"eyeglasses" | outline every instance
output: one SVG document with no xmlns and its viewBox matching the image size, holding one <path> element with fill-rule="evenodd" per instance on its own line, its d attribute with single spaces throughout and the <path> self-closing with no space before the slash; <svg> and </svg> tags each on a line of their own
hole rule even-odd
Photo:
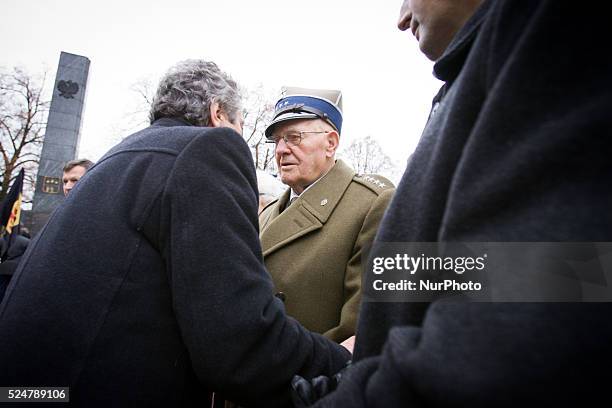
<svg viewBox="0 0 612 408">
<path fill-rule="evenodd" d="M 287 145 L 292 146 L 298 146 L 301 142 L 304 134 L 312 133 L 317 134 L 325 133 L 329 133 L 331 131 L 290 131 L 281 136 L 273 135 L 273 138 L 267 140 L 267 143 L 272 143 L 276 145 L 280 142 L 281 139 L 284 140 Z"/>
</svg>

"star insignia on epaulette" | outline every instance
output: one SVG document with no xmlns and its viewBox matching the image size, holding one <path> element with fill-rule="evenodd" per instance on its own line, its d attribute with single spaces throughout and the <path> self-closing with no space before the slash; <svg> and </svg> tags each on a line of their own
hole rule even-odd
<svg viewBox="0 0 612 408">
<path fill-rule="evenodd" d="M 365 175 L 358 175 L 359 178 L 360 176 L 364 180 L 377 186 L 381 188 L 383 188 L 387 185 L 385 183 L 373 177 Z"/>
</svg>

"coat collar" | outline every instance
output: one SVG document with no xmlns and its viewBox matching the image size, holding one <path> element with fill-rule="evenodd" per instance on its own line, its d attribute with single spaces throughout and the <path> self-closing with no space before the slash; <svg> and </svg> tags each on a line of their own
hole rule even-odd
<svg viewBox="0 0 612 408">
<path fill-rule="evenodd" d="M 492 3 L 492 0 L 485 0 L 471 17 L 455 36 L 441 57 L 436 62 L 434 66 L 434 76 L 439 79 L 445 82 L 452 82 L 457 76 L 461 70 L 482 24 L 487 15 Z"/>
<path fill-rule="evenodd" d="M 162 118 L 157 119 L 150 125 L 155 126 L 165 127 L 180 126 L 195 126 L 186 120 L 182 118 L 174 117 L 164 117 Z"/>
<path fill-rule="evenodd" d="M 325 223 L 331 215 L 355 175 L 355 171 L 341 160 L 337 160 L 336 164 L 332 168 L 324 177 L 299 197 L 295 204 L 300 204 L 308 209 L 321 223 Z"/>
<path fill-rule="evenodd" d="M 332 169 L 318 182 L 304 193 L 291 205 L 283 211 L 290 196 L 289 188 L 270 210 L 270 214 L 264 221 L 264 227 L 261 234 L 262 251 L 264 256 L 315 230 L 322 228 L 333 212 L 356 173 L 350 167 L 339 159 Z"/>
</svg>

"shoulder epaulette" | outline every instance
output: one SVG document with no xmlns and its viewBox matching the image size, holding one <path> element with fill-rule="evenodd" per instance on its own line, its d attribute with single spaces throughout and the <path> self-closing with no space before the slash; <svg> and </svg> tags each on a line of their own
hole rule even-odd
<svg viewBox="0 0 612 408">
<path fill-rule="evenodd" d="M 386 178 L 382 176 L 374 174 L 358 174 L 353 177 L 353 181 L 357 182 L 367 187 L 374 192 L 378 194 L 385 190 L 391 188 L 395 188 L 392 182 Z"/>
</svg>

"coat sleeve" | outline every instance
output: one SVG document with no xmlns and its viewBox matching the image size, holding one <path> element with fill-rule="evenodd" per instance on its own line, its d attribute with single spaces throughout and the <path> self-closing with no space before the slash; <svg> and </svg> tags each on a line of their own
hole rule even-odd
<svg viewBox="0 0 612 408">
<path fill-rule="evenodd" d="M 612 191 L 609 186 L 612 173 L 609 154 L 611 147 L 612 59 L 606 50 L 611 28 L 602 7 L 575 8 L 568 3 L 551 0 L 536 2 L 497 1 L 492 9 L 491 18 L 482 28 L 490 50 L 477 61 L 487 67 L 489 87 L 485 105 L 465 147 L 454 185 L 456 202 L 450 203 L 440 239 L 450 241 L 612 241 Z M 354 364 L 335 392 L 319 402 L 316 407 L 435 406 L 482 406 L 583 405 L 592 398 L 607 398 L 606 377 L 599 374 L 609 368 L 612 331 L 610 303 L 486 303 L 446 304 L 439 299 L 429 307 L 421 325 L 400 325 L 390 329 L 381 353 Z M 387 305 L 377 304 L 370 310 L 389 311 Z M 574 34 L 567 34 L 568 20 Z"/>
<path fill-rule="evenodd" d="M 381 220 L 395 190 L 391 188 L 383 191 L 376 197 L 364 219 L 361 229 L 354 245 L 352 255 L 346 267 L 344 281 L 344 302 L 341 310 L 340 321 L 338 325 L 325 332 L 323 335 L 337 342 L 341 342 L 354 335 L 359 311 L 359 306 L 361 298 L 361 290 L 364 252 L 367 246 L 373 242 Z"/>
<path fill-rule="evenodd" d="M 224 128 L 204 131 L 181 152 L 169 176 L 162 200 L 162 252 L 166 260 L 177 322 L 196 374 L 202 383 L 241 404 L 282 405 L 288 402 L 289 381 L 296 372 L 309 377 L 321 374 L 331 374 L 343 367 L 350 356 L 346 350 L 321 336 L 308 332 L 294 320 L 286 316 L 281 302 L 273 296 L 273 286 L 263 264 L 258 236 L 256 176 L 248 148 L 241 137 L 233 131 Z"/>
</svg>

